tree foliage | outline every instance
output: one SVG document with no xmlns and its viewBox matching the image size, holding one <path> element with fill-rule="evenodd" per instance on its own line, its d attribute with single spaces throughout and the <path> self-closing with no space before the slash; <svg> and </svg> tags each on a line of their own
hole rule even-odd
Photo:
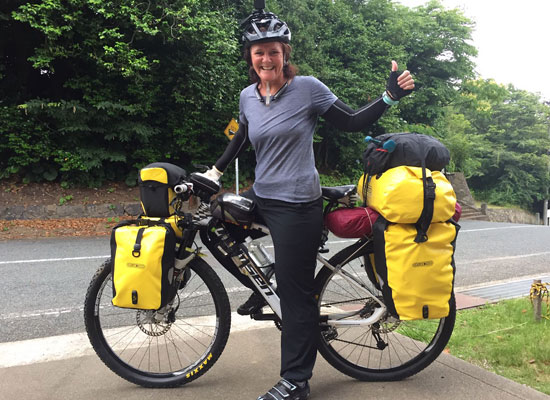
<svg viewBox="0 0 550 400">
<path fill-rule="evenodd" d="M 105 179 L 135 178 L 136 169 L 153 160 L 166 160 L 185 165 L 210 158 L 225 145 L 221 132 L 235 111 L 239 89 L 245 83 L 238 67 L 237 23 L 231 1 L 216 1 L 178 0 L 162 2 L 83 0 L 49 0 L 40 2 L 9 1 L 2 6 L 2 15 L 10 17 L 5 30 L 18 32 L 15 44 L 8 41 L 14 35 L 2 35 L 3 70 L 2 122 L 11 119 L 17 106 L 26 113 L 17 118 L 27 121 L 46 137 L 52 148 L 39 160 L 14 157 L 19 150 L 10 145 L 10 136 L 19 136 L 18 125 L 2 132 L 1 145 L 0 178 L 17 172 L 31 179 L 58 177 L 70 181 L 83 181 L 94 184 Z M 40 163 L 49 174 L 36 174 L 35 162 Z M 20 49 L 18 43 L 29 44 Z"/>
<path fill-rule="evenodd" d="M 137 169 L 152 161 L 169 161 L 190 169 L 193 162 L 208 164 L 214 162 L 227 144 L 222 132 L 230 118 L 238 114 L 238 94 L 247 84 L 247 68 L 241 57 L 238 22 L 252 11 L 253 0 L 144 0 L 4 0 L 0 6 L 0 179 L 16 175 L 27 180 L 56 180 L 94 185 L 110 179 L 135 181 Z M 321 119 L 315 137 L 316 159 L 321 172 L 355 180 L 362 167 L 359 162 L 365 134 L 412 130 L 440 137 L 452 151 L 451 169 L 465 172 L 479 194 L 497 202 L 526 202 L 539 199 L 548 187 L 548 105 L 541 104 L 537 96 L 488 81 L 476 80 L 472 58 L 477 52 L 470 42 L 473 23 L 457 9 L 445 9 L 437 0 L 412 9 L 388 0 L 268 0 L 268 9 L 283 17 L 292 30 L 293 61 L 303 75 L 314 75 L 330 87 L 339 98 L 357 108 L 378 97 L 384 89 L 392 58 L 414 74 L 417 90 L 363 132 L 354 134 L 339 132 Z M 255 157 L 250 150 L 241 160 L 241 174 L 251 176 Z"/>
<path fill-rule="evenodd" d="M 467 127 L 463 132 L 454 132 L 456 125 L 448 124 L 442 128 L 446 130 L 447 138 L 453 138 L 456 133 L 463 138 L 464 146 L 468 151 L 461 159 L 455 158 L 455 167 L 471 176 L 469 182 L 480 198 L 494 204 L 516 204 L 529 207 L 537 201 L 547 198 L 550 181 L 549 171 L 550 165 L 550 107 L 541 102 L 540 96 L 508 86 L 500 85 L 491 80 L 478 79 L 462 84 L 461 95 L 456 104 L 449 108 L 448 118 L 452 120 L 462 119 Z M 453 151 L 453 158 L 461 152 Z"/>
</svg>

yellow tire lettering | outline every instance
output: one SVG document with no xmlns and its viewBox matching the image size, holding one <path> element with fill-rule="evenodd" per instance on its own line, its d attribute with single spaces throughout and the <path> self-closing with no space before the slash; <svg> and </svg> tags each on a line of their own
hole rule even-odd
<svg viewBox="0 0 550 400">
<path fill-rule="evenodd" d="M 190 378 L 201 370 L 207 365 L 208 361 L 212 359 L 213 356 L 211 352 L 204 361 L 203 361 L 201 365 L 189 373 L 186 374 L 186 378 Z"/>
</svg>

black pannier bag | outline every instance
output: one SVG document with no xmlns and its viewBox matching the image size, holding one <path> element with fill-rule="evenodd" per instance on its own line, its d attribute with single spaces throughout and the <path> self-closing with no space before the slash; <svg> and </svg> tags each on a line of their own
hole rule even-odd
<svg viewBox="0 0 550 400">
<path fill-rule="evenodd" d="M 146 216 L 153 217 L 168 217 L 174 214 L 174 210 L 171 204 L 175 196 L 173 189 L 174 186 L 182 182 L 186 177 L 186 171 L 183 169 L 173 164 L 157 162 L 148 165 L 139 171 L 138 181 L 140 189 L 140 197 L 143 211 Z"/>
<path fill-rule="evenodd" d="M 254 220 L 254 213 L 255 205 L 253 201 L 247 198 L 231 193 L 223 193 L 216 198 L 211 204 L 210 210 L 213 216 L 221 220 L 241 226 L 245 228 L 249 228 Z"/>
<path fill-rule="evenodd" d="M 368 145 L 363 154 L 363 163 L 366 174 L 372 176 L 398 166 L 409 166 L 424 167 L 432 171 L 440 171 L 450 162 L 450 152 L 439 140 L 431 136 L 417 133 L 389 133 L 380 135 L 376 137 L 376 143 L 372 142 Z M 396 143 L 393 151 L 389 152 L 383 149 L 383 144 L 390 140 Z"/>
</svg>

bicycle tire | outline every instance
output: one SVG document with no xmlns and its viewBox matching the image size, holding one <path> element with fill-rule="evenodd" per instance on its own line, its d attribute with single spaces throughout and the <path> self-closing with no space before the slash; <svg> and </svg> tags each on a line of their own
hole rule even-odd
<svg viewBox="0 0 550 400">
<path fill-rule="evenodd" d="M 450 312 L 448 316 L 437 320 L 401 321 L 388 315 L 383 316 L 380 324 L 362 327 L 340 327 L 322 332 L 319 345 L 319 352 L 328 363 L 341 372 L 356 379 L 364 381 L 396 381 L 409 377 L 421 371 L 433 362 L 444 349 L 452 334 L 456 316 L 454 293 L 450 300 Z M 355 307 L 364 308 L 367 300 L 345 280 L 339 278 L 325 265 L 316 276 L 316 291 L 322 316 L 327 309 L 337 307 L 349 310 Z M 342 268 L 361 280 L 377 298 L 383 301 L 382 294 L 368 278 L 365 267 L 365 252 L 354 254 L 358 247 L 353 245 L 335 254 L 329 261 L 331 265 L 338 265 L 351 257 Z M 375 333 L 388 345 L 383 349 L 378 349 Z"/>
<path fill-rule="evenodd" d="M 87 333 L 94 350 L 107 367 L 124 379 L 141 386 L 152 388 L 164 388 L 181 386 L 194 380 L 206 373 L 215 363 L 223 351 L 227 342 L 230 330 L 231 318 L 229 300 L 225 289 L 218 276 L 207 263 L 197 257 L 188 264 L 190 275 L 181 286 L 174 301 L 179 303 L 171 322 L 167 319 L 157 322 L 152 318 L 159 313 L 151 311 L 118 308 L 111 305 L 112 289 L 111 264 L 110 260 L 105 261 L 96 272 L 87 291 L 84 308 L 84 319 Z"/>
</svg>

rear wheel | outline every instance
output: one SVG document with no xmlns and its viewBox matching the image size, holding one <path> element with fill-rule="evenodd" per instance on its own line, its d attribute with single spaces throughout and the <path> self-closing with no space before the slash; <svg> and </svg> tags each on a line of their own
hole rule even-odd
<svg viewBox="0 0 550 400">
<path fill-rule="evenodd" d="M 346 313 L 349 319 L 366 318 L 376 310 L 377 302 L 366 294 L 365 290 L 351 284 L 339 275 L 335 274 L 327 267 L 322 267 L 316 278 L 316 287 L 321 315 L 329 318 L 328 324 L 323 324 L 319 349 L 320 353 L 332 366 L 351 377 L 367 381 L 381 381 L 400 380 L 417 373 L 434 361 L 444 349 L 453 331 L 456 314 L 454 295 L 451 300 L 451 306 L 449 316 L 440 319 L 411 321 L 403 321 L 386 314 L 377 323 L 356 327 L 337 327 L 330 324 L 331 315 Z M 330 265 L 338 265 L 345 262 L 343 269 L 362 282 L 372 294 L 382 301 L 382 294 L 368 278 L 365 267 L 365 251 L 354 254 L 358 246 L 350 246 L 330 258 Z"/>
<path fill-rule="evenodd" d="M 145 387 L 171 387 L 183 385 L 201 376 L 214 364 L 221 354 L 226 344 L 230 329 L 230 308 L 227 294 L 219 278 L 208 264 L 201 259 L 197 258 L 188 264 L 185 278 L 173 302 L 167 306 L 165 312 L 117 308 L 112 305 L 112 280 L 110 259 L 106 261 L 97 271 L 91 282 L 86 296 L 84 314 L 86 329 L 93 348 L 104 363 L 114 372 L 126 380 Z"/>
</svg>

